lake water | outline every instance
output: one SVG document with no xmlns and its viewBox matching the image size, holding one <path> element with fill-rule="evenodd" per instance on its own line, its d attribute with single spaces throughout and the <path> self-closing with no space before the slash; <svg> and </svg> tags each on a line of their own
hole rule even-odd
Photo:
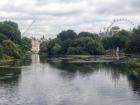
<svg viewBox="0 0 140 105">
<path fill-rule="evenodd" d="M 36 55 L 32 56 L 32 60 L 26 61 L 21 63 L 17 62 L 12 62 L 5 67 L 0 67 L 0 105 L 140 105 L 140 76 L 136 72 L 132 72 L 127 66 L 123 64 L 101 63 L 79 63 L 81 62 L 73 63 L 68 63 L 64 61 L 59 62 L 49 62 L 44 58 L 41 59 Z"/>
</svg>

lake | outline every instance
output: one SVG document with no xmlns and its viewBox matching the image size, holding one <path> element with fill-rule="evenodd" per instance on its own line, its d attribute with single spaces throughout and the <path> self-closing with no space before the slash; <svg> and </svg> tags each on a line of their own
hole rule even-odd
<svg viewBox="0 0 140 105">
<path fill-rule="evenodd" d="M 137 72 L 133 71 L 132 72 L 133 68 L 129 68 L 126 64 L 122 64 L 106 62 L 67 62 L 68 60 L 57 61 L 55 62 L 48 60 L 45 58 L 41 58 L 37 55 L 33 55 L 31 60 L 23 61 L 21 62 L 17 61 L 1 64 L 0 71 L 0 105 L 140 105 L 140 76 Z"/>
</svg>

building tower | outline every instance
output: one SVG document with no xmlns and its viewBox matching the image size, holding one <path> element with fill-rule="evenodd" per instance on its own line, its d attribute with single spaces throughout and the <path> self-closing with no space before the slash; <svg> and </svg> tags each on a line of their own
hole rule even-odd
<svg viewBox="0 0 140 105">
<path fill-rule="evenodd" d="M 36 54 L 38 54 L 40 49 L 40 41 L 34 37 L 31 38 L 32 42 L 32 52 Z"/>
</svg>

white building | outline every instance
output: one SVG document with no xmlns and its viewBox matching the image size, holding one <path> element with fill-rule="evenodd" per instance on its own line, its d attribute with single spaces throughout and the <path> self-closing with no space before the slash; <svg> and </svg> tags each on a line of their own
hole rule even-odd
<svg viewBox="0 0 140 105">
<path fill-rule="evenodd" d="M 37 39 L 33 37 L 32 38 L 32 52 L 35 53 L 39 53 L 40 49 L 40 41 Z"/>
</svg>

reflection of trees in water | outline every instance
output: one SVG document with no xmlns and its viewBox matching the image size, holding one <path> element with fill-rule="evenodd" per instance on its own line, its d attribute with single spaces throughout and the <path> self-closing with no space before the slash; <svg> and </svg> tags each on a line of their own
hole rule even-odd
<svg viewBox="0 0 140 105">
<path fill-rule="evenodd" d="M 135 69 L 137 68 L 132 68 L 128 65 L 127 64 L 123 64 L 119 65 L 111 65 L 109 66 L 113 69 L 109 69 L 113 71 L 111 72 L 112 74 L 112 78 L 116 79 L 115 78 L 117 79 L 118 77 L 119 79 L 120 75 L 125 75 L 127 77 L 129 84 L 131 87 L 134 93 L 138 93 L 140 96 L 140 75 L 139 70 Z"/>
<path fill-rule="evenodd" d="M 128 80 L 131 87 L 134 93 L 138 93 L 140 96 L 140 75 L 136 75 L 132 74 L 130 75 L 128 75 Z"/>
<path fill-rule="evenodd" d="M 63 76 L 71 76 L 71 78 L 75 76 L 77 72 L 81 74 L 79 75 L 86 76 L 91 75 L 95 72 L 102 71 L 108 75 L 111 76 L 111 77 L 113 81 L 118 81 L 116 80 L 120 79 L 121 75 L 125 75 L 125 72 L 124 74 L 122 69 L 125 69 L 125 66 L 115 65 L 107 63 L 68 63 L 64 61 L 65 62 L 50 62 L 48 63 L 52 65 L 52 66 L 57 68 L 58 69 L 62 71 L 63 71 L 65 72 L 61 72 Z"/>
<path fill-rule="evenodd" d="M 126 76 L 133 73 L 131 69 L 130 69 L 128 65 L 123 64 L 119 64 L 103 63 L 68 63 L 64 61 L 60 62 L 49 62 L 49 64 L 50 64 L 54 67 L 58 68 L 60 70 L 65 71 L 64 73 L 70 74 L 74 76 L 76 72 L 82 73 L 80 74 L 84 76 L 90 75 L 97 71 L 103 71 L 107 74 L 110 74 L 113 81 L 118 81 L 116 80 L 120 79 L 121 76 Z"/>
<path fill-rule="evenodd" d="M 17 84 L 19 80 L 21 72 L 21 68 L 0 68 L 0 82 L 1 86 L 3 84 Z"/>
<path fill-rule="evenodd" d="M 95 71 L 96 70 L 98 70 L 99 66 L 99 64 L 92 64 L 86 63 L 88 64 L 84 63 L 74 63 L 60 62 L 51 62 L 50 64 L 54 66 L 55 67 L 59 68 L 61 70 L 66 71 L 70 73 L 76 73 L 77 71 L 83 74 L 89 74 Z"/>
<path fill-rule="evenodd" d="M 120 64 L 104 63 L 67 63 L 67 61 L 55 62 L 48 62 L 48 59 L 42 59 L 41 62 L 46 63 L 46 62 L 53 66 L 62 71 L 61 73 L 62 77 L 67 78 L 71 78 L 72 80 L 74 76 L 75 78 L 76 73 L 79 72 L 81 76 L 82 75 L 85 76 L 90 75 L 97 71 L 97 72 L 102 70 L 103 71 L 108 75 L 112 77 L 110 78 L 116 83 L 120 78 L 120 77 L 125 76 L 127 77 L 130 85 L 131 85 L 132 89 L 134 92 L 139 94 L 140 96 L 140 75 L 139 70 L 133 69 L 135 68 L 130 68 L 130 66 L 126 64 Z M 138 75 L 135 75 L 136 74 Z"/>
<path fill-rule="evenodd" d="M 125 75 L 125 72 L 124 74 L 122 69 L 126 69 L 124 68 L 126 67 L 119 64 L 112 64 L 108 63 L 110 64 L 104 65 L 104 69 L 106 69 L 105 72 L 107 72 L 111 74 L 112 78 L 112 80 L 117 81 L 119 78 L 120 80 L 121 75 Z"/>
<path fill-rule="evenodd" d="M 2 97 L 3 96 L 5 100 L 5 96 L 8 100 L 10 95 L 11 98 L 14 97 L 15 94 L 19 85 L 21 73 L 21 68 L 0 68 L 0 91 L 1 89 L 0 93 Z M 9 99 L 8 101 L 10 102 Z"/>
<path fill-rule="evenodd" d="M 66 78 L 64 77 L 71 79 L 69 78 L 73 79 L 77 73 L 81 73 L 79 74 L 83 76 L 91 75 L 93 72 L 98 70 L 99 68 L 99 64 L 89 64 L 81 63 L 83 64 L 79 63 L 74 63 L 60 62 L 49 62 L 50 65 L 56 68 L 62 72 L 60 72 L 62 76 L 62 77 Z"/>
<path fill-rule="evenodd" d="M 105 70 L 106 72 L 110 72 L 112 76 L 112 79 L 116 79 L 116 80 L 120 78 L 122 76 L 126 76 L 134 73 L 135 70 L 133 68 L 133 70 L 128 66 L 130 65 L 124 64 L 114 64 L 110 63 L 106 65 L 103 66 L 108 70 Z"/>
<path fill-rule="evenodd" d="M 29 58 L 26 59 L 16 60 L 4 62 L 0 62 L 0 66 L 11 67 L 16 67 L 27 66 L 31 64 L 31 59 Z"/>
</svg>

